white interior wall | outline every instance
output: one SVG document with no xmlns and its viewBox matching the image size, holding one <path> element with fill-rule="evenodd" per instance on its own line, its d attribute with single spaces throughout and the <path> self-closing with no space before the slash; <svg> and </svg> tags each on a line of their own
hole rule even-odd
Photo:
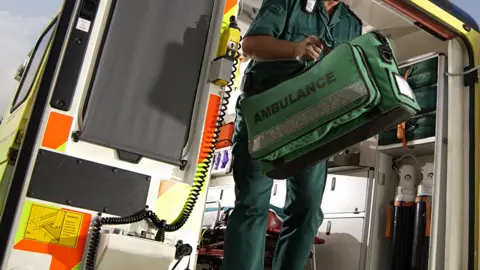
<svg viewBox="0 0 480 270">
<path fill-rule="evenodd" d="M 430 34 L 423 31 L 417 31 L 393 40 L 395 53 L 400 62 L 403 62 L 414 57 L 432 52 L 447 53 L 448 45 L 448 41 L 441 41 L 434 37 Z"/>
</svg>

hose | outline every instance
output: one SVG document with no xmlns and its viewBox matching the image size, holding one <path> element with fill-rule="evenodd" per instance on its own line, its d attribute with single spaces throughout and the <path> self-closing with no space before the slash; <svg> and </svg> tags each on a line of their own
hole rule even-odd
<svg viewBox="0 0 480 270">
<path fill-rule="evenodd" d="M 148 205 L 146 208 L 140 211 L 129 216 L 121 217 L 102 217 L 100 216 L 96 217 L 93 223 L 91 232 L 91 236 L 87 252 L 85 263 L 85 269 L 92 270 L 95 268 L 95 265 L 97 254 L 101 233 L 101 229 L 103 225 L 122 225 L 135 223 L 144 220 L 148 220 L 160 231 L 162 231 L 166 224 L 165 220 L 160 220 L 154 212 L 148 209 Z"/>
<path fill-rule="evenodd" d="M 226 86 L 220 106 L 212 139 L 209 143 L 209 137 L 202 138 L 207 141 L 203 143 L 199 154 L 200 157 L 205 157 L 205 161 L 198 165 L 192 187 L 181 212 L 173 222 L 168 225 L 165 220 L 160 220 L 156 214 L 152 211 L 148 210 L 148 206 L 144 209 L 132 215 L 124 217 L 97 217 L 94 221 L 92 227 L 91 236 L 85 262 L 85 269 L 90 270 L 94 270 L 96 261 L 98 248 L 101 234 L 101 227 L 104 225 L 122 225 L 135 223 L 144 220 L 150 221 L 158 230 L 155 240 L 163 242 L 165 232 L 173 232 L 179 230 L 187 221 L 191 215 L 207 178 L 216 144 L 219 136 L 220 128 L 222 126 L 229 102 L 230 94 L 233 90 L 233 86 L 235 81 L 239 55 L 238 51 L 240 51 L 242 38 L 240 38 L 237 53 L 233 60 L 233 65 L 230 80 Z"/>
<path fill-rule="evenodd" d="M 193 184 L 189 195 L 180 214 L 177 217 L 172 223 L 166 225 L 165 230 L 167 232 L 177 231 L 179 229 L 185 224 L 192 213 L 207 177 L 208 172 L 211 164 L 213 155 L 221 127 L 224 121 L 224 118 L 226 114 L 227 108 L 235 80 L 238 63 L 239 53 L 234 57 L 232 70 L 230 80 L 226 86 L 220 106 L 212 141 L 204 147 L 202 145 L 199 156 L 205 156 L 205 161 L 201 164 L 198 165 Z M 240 40 L 237 51 L 240 51 L 242 38 Z"/>
</svg>

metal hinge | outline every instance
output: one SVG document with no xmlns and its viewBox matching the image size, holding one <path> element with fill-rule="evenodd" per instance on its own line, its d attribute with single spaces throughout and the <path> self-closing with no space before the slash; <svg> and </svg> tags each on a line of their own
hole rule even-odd
<svg viewBox="0 0 480 270">
<path fill-rule="evenodd" d="M 23 129 L 20 129 L 20 131 L 19 129 L 15 138 L 15 143 L 20 145 L 23 139 L 24 133 Z"/>
<path fill-rule="evenodd" d="M 15 165 L 18 155 L 19 150 L 14 148 L 10 148 L 8 152 L 8 165 L 13 165 L 11 166 Z"/>
</svg>

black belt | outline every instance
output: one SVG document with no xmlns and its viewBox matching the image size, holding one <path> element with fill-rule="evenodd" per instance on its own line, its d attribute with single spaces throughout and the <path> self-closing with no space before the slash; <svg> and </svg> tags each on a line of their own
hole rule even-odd
<svg viewBox="0 0 480 270">
<path fill-rule="evenodd" d="M 242 79 L 241 86 L 242 91 L 246 94 L 249 95 L 254 95 L 263 92 L 264 90 L 263 88 L 258 86 L 258 84 L 255 84 L 253 78 L 252 80 L 252 76 L 248 74 L 245 74 Z"/>
<path fill-rule="evenodd" d="M 274 85 L 266 89 L 263 87 L 259 86 L 252 77 L 254 77 L 250 74 L 244 74 L 244 75 L 241 82 L 240 89 L 242 89 L 242 91 L 248 95 L 253 95 L 261 93 L 275 86 L 277 85 L 275 85 Z M 299 67 L 298 70 L 291 71 L 291 75 L 286 78 L 286 80 L 290 78 L 292 78 L 305 71 L 305 67 Z M 278 86 L 281 82 L 277 84 Z"/>
</svg>

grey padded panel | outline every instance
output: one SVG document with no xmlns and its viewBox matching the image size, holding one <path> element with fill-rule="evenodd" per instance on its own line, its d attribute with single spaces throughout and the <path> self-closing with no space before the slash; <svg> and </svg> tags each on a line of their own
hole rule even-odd
<svg viewBox="0 0 480 270">
<path fill-rule="evenodd" d="M 215 0 L 184 0 L 180 1 L 164 0 L 117 0 L 114 8 L 92 85 L 88 104 L 84 114 L 84 124 L 81 131 L 80 139 L 112 148 L 125 151 L 172 164 L 180 164 L 181 154 L 188 135 L 203 56 Z"/>
<path fill-rule="evenodd" d="M 102 164 L 69 156 L 55 152 L 44 150 L 40 150 L 36 159 L 27 195 L 33 198 L 72 206 L 115 215 L 123 216 L 130 215 L 144 208 L 146 204 L 150 183 L 150 176 L 112 167 Z"/>
</svg>

